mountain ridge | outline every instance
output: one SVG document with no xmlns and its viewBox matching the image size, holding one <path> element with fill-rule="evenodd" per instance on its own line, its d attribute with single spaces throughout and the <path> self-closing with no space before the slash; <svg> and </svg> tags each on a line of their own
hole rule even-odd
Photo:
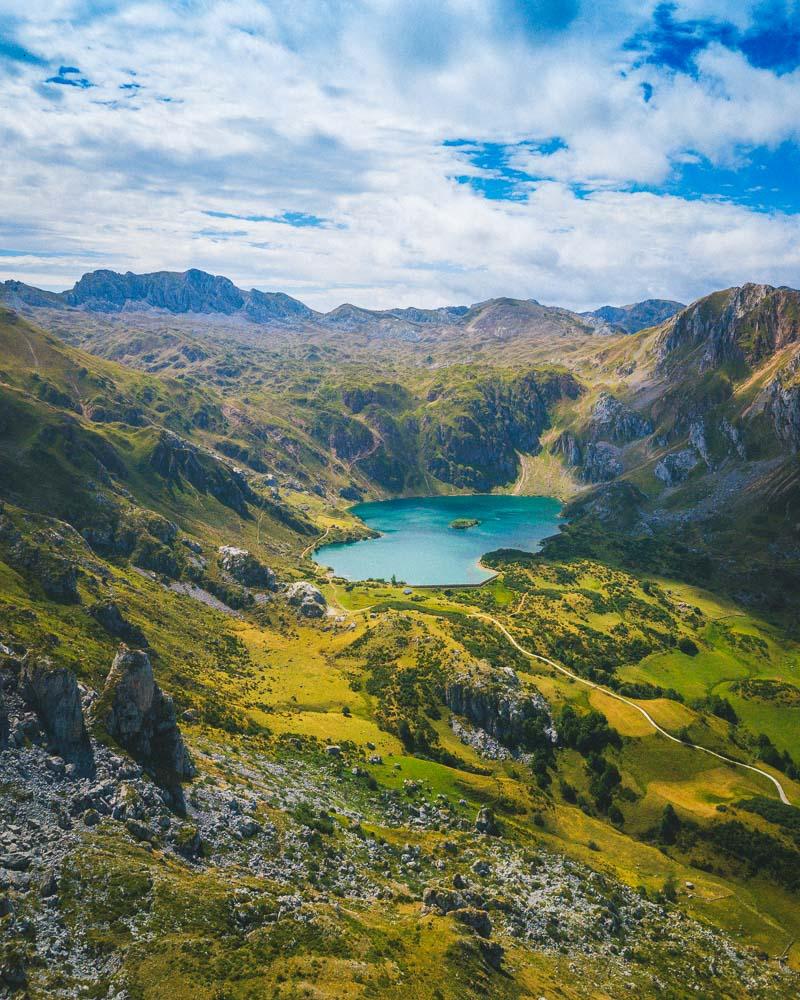
<svg viewBox="0 0 800 1000">
<path fill-rule="evenodd" d="M 159 271 L 140 274 L 101 269 L 86 273 L 69 289 L 62 292 L 50 292 L 11 278 L 2 284 L 2 297 L 11 305 L 17 304 L 35 308 L 75 308 L 98 313 L 117 313 L 159 310 L 178 315 L 197 313 L 241 318 L 259 324 L 299 327 L 312 324 L 343 329 L 354 329 L 374 324 L 386 334 L 392 331 L 406 332 L 417 327 L 453 327 L 478 322 L 493 311 L 506 311 L 511 307 L 535 321 L 552 314 L 575 324 L 586 332 L 611 333 L 622 329 L 631 333 L 667 318 L 671 307 L 682 308 L 682 304 L 670 300 L 652 299 L 622 307 L 605 306 L 593 312 L 578 313 L 558 306 L 544 306 L 536 300 L 500 296 L 467 305 L 444 306 L 428 309 L 413 306 L 374 310 L 345 302 L 326 312 L 320 312 L 284 292 L 239 289 L 229 278 L 190 267 L 185 271 Z"/>
</svg>

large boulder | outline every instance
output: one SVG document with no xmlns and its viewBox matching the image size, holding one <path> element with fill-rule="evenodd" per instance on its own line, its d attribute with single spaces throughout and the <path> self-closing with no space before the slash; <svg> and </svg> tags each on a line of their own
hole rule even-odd
<svg viewBox="0 0 800 1000">
<path fill-rule="evenodd" d="M 487 938 L 491 936 L 492 928 L 492 924 L 488 912 L 484 909 L 468 906 L 452 910 L 450 914 L 453 918 L 471 928 L 482 938 Z"/>
<path fill-rule="evenodd" d="M 62 757 L 70 758 L 87 751 L 89 747 L 88 736 L 84 721 L 80 693 L 75 674 L 66 667 L 55 667 L 48 658 L 28 655 L 23 662 L 20 680 L 20 690 L 24 699 L 36 712 L 53 746 Z"/>
<path fill-rule="evenodd" d="M 132 650 L 122 644 L 110 670 L 102 693 L 95 707 L 95 718 L 105 728 L 106 732 L 140 762 L 168 783 L 193 777 L 196 771 L 177 724 L 175 708 L 172 699 L 164 693 L 155 681 L 149 656 L 144 650 Z"/>
<path fill-rule="evenodd" d="M 325 615 L 327 607 L 325 597 L 318 588 L 306 581 L 300 581 L 289 585 L 286 589 L 286 595 L 288 603 L 297 608 L 302 615 L 312 618 L 319 618 Z"/>
<path fill-rule="evenodd" d="M 274 590 L 277 583 L 276 576 L 273 570 L 262 563 L 247 550 L 231 546 L 220 546 L 219 551 L 219 563 L 222 569 L 241 584 L 247 587 L 258 587 Z"/>
</svg>

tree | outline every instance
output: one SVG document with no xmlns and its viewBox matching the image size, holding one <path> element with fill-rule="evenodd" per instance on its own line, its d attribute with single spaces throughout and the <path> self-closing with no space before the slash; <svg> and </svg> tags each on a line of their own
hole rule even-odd
<svg viewBox="0 0 800 1000">
<path fill-rule="evenodd" d="M 666 844 L 674 844 L 681 829 L 681 822 L 672 805 L 668 803 L 664 808 L 659 826 L 659 839 Z"/>
</svg>

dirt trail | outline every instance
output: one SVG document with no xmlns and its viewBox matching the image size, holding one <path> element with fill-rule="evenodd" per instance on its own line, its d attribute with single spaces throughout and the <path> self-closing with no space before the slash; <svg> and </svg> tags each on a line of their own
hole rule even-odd
<svg viewBox="0 0 800 1000">
<path fill-rule="evenodd" d="M 755 766 L 741 762 L 725 756 L 701 745 L 687 743 L 671 734 L 659 725 L 646 710 L 634 702 L 601 685 L 579 676 L 551 659 L 529 651 L 520 644 L 500 621 L 487 614 L 476 612 L 470 616 L 489 622 L 499 629 L 513 646 L 525 656 L 545 663 L 561 673 L 590 688 L 597 690 L 614 699 L 625 704 L 639 712 L 656 731 L 671 741 L 710 755 L 722 761 L 754 772 L 768 779 L 776 788 L 781 801 L 788 806 L 790 802 L 780 782 L 771 774 Z"/>
<path fill-rule="evenodd" d="M 471 612 L 469 617 L 489 622 L 502 632 L 511 645 L 528 658 L 542 662 L 575 681 L 600 692 L 632 708 L 641 714 L 654 730 L 673 742 L 707 754 L 727 763 L 750 771 L 760 775 L 770 781 L 776 790 L 782 803 L 790 805 L 790 801 L 780 781 L 771 774 L 755 766 L 733 759 L 701 745 L 686 742 L 670 733 L 657 723 L 647 711 L 635 702 L 602 685 L 596 683 L 580 676 L 550 658 L 532 652 L 522 646 L 499 620 L 487 614 L 479 612 Z M 354 616 L 371 610 L 376 605 L 371 605 L 354 611 L 343 608 L 336 599 L 334 591 L 334 600 L 341 613 L 347 616 Z M 327 576 L 331 583 L 332 572 Z M 421 606 L 420 611 L 424 613 L 425 609 Z"/>
</svg>

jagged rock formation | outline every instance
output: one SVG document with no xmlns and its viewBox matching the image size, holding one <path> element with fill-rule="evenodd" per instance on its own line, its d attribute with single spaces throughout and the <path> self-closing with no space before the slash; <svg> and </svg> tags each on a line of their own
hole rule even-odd
<svg viewBox="0 0 800 1000">
<path fill-rule="evenodd" d="M 477 832 L 487 836 L 499 836 L 501 832 L 494 813 L 490 807 L 484 806 L 479 811 L 475 821 L 475 828 Z"/>
<path fill-rule="evenodd" d="M 607 482 L 622 474 L 624 468 L 621 459 L 621 449 L 607 442 L 602 441 L 586 443 L 583 455 L 581 478 L 591 483 Z"/>
<path fill-rule="evenodd" d="M 517 472 L 517 451 L 534 453 L 539 450 L 541 432 L 549 426 L 549 406 L 563 398 L 576 399 L 582 390 L 572 375 L 531 371 L 511 379 L 488 376 L 464 384 L 433 386 L 420 420 L 420 442 L 422 462 L 426 469 L 438 478 L 454 485 L 480 489 L 486 489 L 514 479 Z"/>
<path fill-rule="evenodd" d="M 195 268 L 184 272 L 158 272 L 139 275 L 129 272 L 122 274 L 109 270 L 100 270 L 84 275 L 69 292 L 64 294 L 63 301 L 68 305 L 99 312 L 114 312 L 158 309 L 178 314 L 187 313 L 239 315 L 258 323 L 274 320 L 295 322 L 315 316 L 313 311 L 300 302 L 283 293 L 266 293 L 253 290 L 247 292 L 236 287 L 228 278 L 212 275 Z"/>
<path fill-rule="evenodd" d="M 286 597 L 289 604 L 297 609 L 301 615 L 311 618 L 320 618 L 325 616 L 327 604 L 324 596 L 319 589 L 305 580 L 290 584 L 286 589 Z"/>
<path fill-rule="evenodd" d="M 581 464 L 583 455 L 582 450 L 577 438 L 572 432 L 564 431 L 558 437 L 550 446 L 551 453 L 555 455 L 562 455 L 566 464 L 571 467 L 575 467 Z"/>
<path fill-rule="evenodd" d="M 141 650 L 132 650 L 123 644 L 114 660 L 100 697 L 93 709 L 94 717 L 107 733 L 132 755 L 135 759 L 165 779 L 180 781 L 194 776 L 195 768 L 178 727 L 174 705 L 171 698 L 164 694 L 154 678 L 149 655 Z"/>
<path fill-rule="evenodd" d="M 263 587 L 273 591 L 276 587 L 277 579 L 273 570 L 262 563 L 247 550 L 231 546 L 220 546 L 219 551 L 219 563 L 222 569 L 242 585 L 248 587 Z"/>
<path fill-rule="evenodd" d="M 44 657 L 35 657 L 30 654 L 23 661 L 20 679 L 20 691 L 24 699 L 37 713 L 52 745 L 60 755 L 66 758 L 73 758 L 88 750 L 88 737 L 84 721 L 80 693 L 74 673 L 65 667 L 54 667 L 51 661 Z"/>
<path fill-rule="evenodd" d="M 800 292 L 794 289 L 758 284 L 746 284 L 715 293 L 692 304 L 667 323 L 660 344 L 660 366 L 664 369 L 677 352 L 695 352 L 701 372 L 715 368 L 726 362 L 755 364 L 800 337 Z"/>
<path fill-rule="evenodd" d="M 555 741 L 556 736 L 547 704 L 539 694 L 524 690 L 515 672 L 509 669 L 490 672 L 477 670 L 456 675 L 445 684 L 444 700 L 451 711 L 466 718 L 509 749 L 524 751 Z"/>
<path fill-rule="evenodd" d="M 75 562 L 70 558 L 21 537 L 12 547 L 9 553 L 9 563 L 35 581 L 49 599 L 63 603 L 79 603 L 80 599 L 77 583 L 77 568 Z"/>
<path fill-rule="evenodd" d="M 792 360 L 769 384 L 764 393 L 764 398 L 777 438 L 795 452 L 800 451 L 800 354 L 796 354 Z"/>
<path fill-rule="evenodd" d="M 667 486 L 673 486 L 686 480 L 690 474 L 700 464 L 700 459 L 694 448 L 688 448 L 668 455 L 658 462 L 654 469 L 654 475 Z"/>
<path fill-rule="evenodd" d="M 626 404 L 607 392 L 601 392 L 580 437 L 571 431 L 564 431 L 550 446 L 550 453 L 563 456 L 566 465 L 580 469 L 580 478 L 586 482 L 595 483 L 609 482 L 623 473 L 622 446 L 653 433 L 653 424 Z"/>
</svg>

